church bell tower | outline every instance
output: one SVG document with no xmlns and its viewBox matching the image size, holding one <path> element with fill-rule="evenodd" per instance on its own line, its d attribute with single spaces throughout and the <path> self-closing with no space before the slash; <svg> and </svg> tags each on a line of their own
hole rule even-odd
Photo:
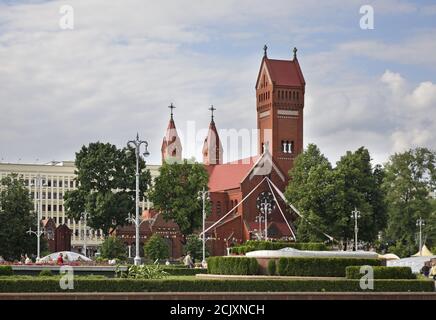
<svg viewBox="0 0 436 320">
<path fill-rule="evenodd" d="M 295 157 L 303 151 L 303 117 L 305 86 L 305 81 L 297 57 L 297 48 L 293 49 L 293 58 L 290 60 L 277 60 L 268 58 L 267 51 L 267 47 L 265 44 L 264 52 L 256 84 L 256 99 L 258 131 L 258 153 L 262 155 L 267 145 L 272 155 L 274 161 L 278 166 L 286 177 L 288 177 L 288 171 L 292 168 Z"/>
</svg>

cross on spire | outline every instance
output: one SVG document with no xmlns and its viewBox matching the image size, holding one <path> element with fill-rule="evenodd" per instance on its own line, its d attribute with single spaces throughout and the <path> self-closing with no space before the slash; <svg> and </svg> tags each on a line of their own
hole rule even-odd
<svg viewBox="0 0 436 320">
<path fill-rule="evenodd" d="M 174 103 L 171 103 L 170 106 L 167 107 L 171 109 L 171 113 L 170 116 L 171 114 L 171 119 L 173 119 L 173 109 L 177 108 L 172 104 Z"/>
<path fill-rule="evenodd" d="M 212 111 L 211 112 L 211 122 L 214 122 L 214 112 L 216 109 L 212 104 L 211 106 L 208 110 Z"/>
<path fill-rule="evenodd" d="M 266 44 L 265 44 L 263 48 L 264 52 L 264 57 L 267 57 L 267 50 L 268 48 Z"/>
<path fill-rule="evenodd" d="M 297 52 L 298 50 L 295 46 L 293 50 L 294 56 L 294 60 L 297 59 Z"/>
</svg>

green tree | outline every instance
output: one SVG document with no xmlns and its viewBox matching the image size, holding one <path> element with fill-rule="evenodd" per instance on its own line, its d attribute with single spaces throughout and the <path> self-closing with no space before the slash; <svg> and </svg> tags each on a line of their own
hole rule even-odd
<svg viewBox="0 0 436 320">
<path fill-rule="evenodd" d="M 161 259 L 165 259 L 169 257 L 169 247 L 166 241 L 158 234 L 153 234 L 150 238 L 146 243 L 144 246 L 144 251 L 147 257 L 148 257 L 154 261 L 154 260 Z"/>
<path fill-rule="evenodd" d="M 200 240 L 199 236 L 195 234 L 193 234 L 186 237 L 186 243 L 184 246 L 184 253 L 190 252 L 192 257 L 196 260 L 201 261 L 202 259 L 202 249 L 203 247 L 202 240 Z M 206 258 L 208 255 L 208 253 L 206 249 Z"/>
<path fill-rule="evenodd" d="M 359 239 L 369 242 L 376 240 L 379 231 L 385 227 L 386 219 L 385 197 L 382 191 L 381 185 L 384 174 L 380 166 L 372 167 L 369 151 L 366 148 L 362 147 L 354 152 L 349 151 L 338 161 L 335 169 L 336 175 L 336 181 L 340 182 L 341 189 L 336 200 L 339 217 L 342 226 L 340 234 L 343 239 L 353 239 L 354 231 L 354 220 L 351 216 L 351 213 L 355 207 L 360 211 L 359 226 Z"/>
<path fill-rule="evenodd" d="M 418 249 L 417 242 L 417 231 L 416 220 L 421 217 L 426 221 L 426 225 L 423 230 L 429 244 L 434 244 L 436 240 L 434 236 L 435 222 L 435 208 L 434 201 L 431 197 L 430 193 L 435 190 L 436 184 L 436 173 L 435 169 L 436 161 L 436 152 L 424 148 L 419 148 L 400 153 L 394 154 L 386 165 L 385 168 L 386 173 L 383 185 L 386 195 L 388 210 L 388 223 L 386 231 L 386 237 L 389 242 L 393 244 L 391 251 L 400 253 L 400 255 L 405 256 L 415 253 Z"/>
<path fill-rule="evenodd" d="M 290 172 L 290 181 L 285 193 L 286 199 L 297 208 L 306 219 L 298 218 L 296 222 L 298 241 L 323 241 L 325 238 L 320 231 L 327 233 L 333 231 L 332 221 L 328 221 L 334 215 L 333 208 L 334 194 L 333 173 L 331 165 L 327 159 L 320 151 L 316 145 L 310 144 L 305 151 L 296 158 L 293 169 Z M 314 226 L 318 227 L 315 230 Z"/>
<path fill-rule="evenodd" d="M 25 187 L 22 181 L 15 175 L 11 175 L 2 179 L 0 185 L 2 186 L 0 194 L 0 256 L 2 256 L 7 260 L 19 259 L 21 254 L 25 253 L 30 254 L 36 253 L 36 236 L 25 233 L 31 228 L 36 231 L 36 216 L 33 212 L 33 204 L 29 196 L 29 192 Z"/>
<path fill-rule="evenodd" d="M 384 226 L 386 220 L 385 216 L 384 197 L 381 187 L 383 176 L 383 171 L 380 166 L 372 167 L 369 152 L 363 147 L 354 152 L 347 152 L 337 163 L 337 167 L 333 168 L 327 159 L 320 151 L 316 145 L 310 144 L 306 150 L 296 158 L 293 168 L 290 172 L 290 181 L 285 193 L 286 197 L 307 219 L 297 219 L 297 236 L 300 241 L 321 241 L 326 239 L 320 231 L 327 233 L 338 239 L 346 241 L 353 238 L 353 231 L 354 223 L 350 216 L 352 211 L 356 206 L 361 212 L 361 217 L 359 221 L 359 239 L 370 241 L 375 240 L 377 234 Z"/>
<path fill-rule="evenodd" d="M 156 209 L 163 213 L 164 220 L 172 220 L 177 223 L 181 231 L 185 236 L 191 234 L 202 225 L 202 201 L 198 199 L 198 192 L 204 188 L 207 190 L 208 178 L 207 172 L 203 165 L 198 163 L 189 163 L 185 159 L 183 163 L 171 163 L 173 164 L 164 163 L 159 170 L 160 174 L 155 180 L 154 188 L 149 196 Z"/>
<path fill-rule="evenodd" d="M 118 259 L 122 260 L 126 259 L 126 249 L 124 245 L 120 239 L 114 236 L 110 236 L 105 239 L 101 246 L 101 257 L 107 259 Z"/>
<path fill-rule="evenodd" d="M 89 214 L 88 225 L 94 229 L 102 229 L 105 235 L 109 235 L 119 226 L 125 225 L 127 215 L 135 213 L 135 182 L 136 160 L 135 151 L 130 148 L 119 149 L 114 145 L 97 142 L 83 147 L 76 155 L 75 161 L 78 186 L 76 190 L 66 192 L 64 199 L 68 216 L 78 221 L 85 210 Z M 150 173 L 145 168 L 145 162 L 141 159 L 139 163 L 140 167 L 140 194 L 141 200 L 145 200 L 145 192 L 150 182 Z"/>
</svg>

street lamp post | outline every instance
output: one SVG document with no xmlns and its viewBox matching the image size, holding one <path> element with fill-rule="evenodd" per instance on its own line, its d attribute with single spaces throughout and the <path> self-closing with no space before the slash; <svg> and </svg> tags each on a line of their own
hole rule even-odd
<svg viewBox="0 0 436 320">
<path fill-rule="evenodd" d="M 424 220 L 420 217 L 416 222 L 416 226 L 419 226 L 419 255 L 422 256 L 422 227 L 425 226 L 425 220 Z"/>
<path fill-rule="evenodd" d="M 41 231 L 40 228 L 41 227 L 40 223 L 42 219 L 42 187 L 47 185 L 43 182 L 41 175 L 38 174 L 35 179 L 33 185 L 38 188 L 38 198 L 39 198 L 37 210 L 37 231 L 32 231 L 31 228 L 27 231 L 28 234 L 32 234 L 36 235 L 37 239 L 37 255 L 36 260 L 38 261 L 40 258 L 40 238 L 44 233 L 44 231 Z"/>
<path fill-rule="evenodd" d="M 358 220 L 360 217 L 360 211 L 358 211 L 356 207 L 355 208 L 352 212 L 352 213 L 351 217 L 354 218 L 354 251 L 357 251 L 358 233 Z"/>
<path fill-rule="evenodd" d="M 84 220 L 84 241 L 83 248 L 84 254 L 87 258 L 87 221 L 88 213 L 83 211 L 82 216 Z"/>
<path fill-rule="evenodd" d="M 266 198 L 261 204 L 261 211 L 264 215 L 264 220 L 265 226 L 264 224 L 265 232 L 265 239 L 267 242 L 268 238 L 268 213 L 269 215 L 272 211 L 272 204 Z"/>
<path fill-rule="evenodd" d="M 206 210 L 206 201 L 210 200 L 209 196 L 209 192 L 207 192 L 204 186 L 202 190 L 198 192 L 198 198 L 202 200 L 202 231 L 203 229 L 202 236 L 202 266 L 205 267 L 206 265 L 206 258 L 205 249 L 206 239 L 205 230 Z"/>
<path fill-rule="evenodd" d="M 262 238 L 262 223 L 264 220 L 264 216 L 261 214 L 260 214 L 255 217 L 255 222 L 258 222 L 259 224 L 259 231 L 258 229 L 259 235 L 259 240 L 263 239 Z"/>
<path fill-rule="evenodd" d="M 148 148 L 148 141 L 142 141 L 139 139 L 139 135 L 138 133 L 135 140 L 128 141 L 127 146 L 135 149 L 136 161 L 136 173 L 135 171 L 136 183 L 135 203 L 136 215 L 135 220 L 128 218 L 132 223 L 133 221 L 135 225 L 136 237 L 136 254 L 134 260 L 134 265 L 140 265 L 141 259 L 139 253 L 139 230 L 140 226 L 139 209 L 139 177 L 140 175 L 139 170 L 140 148 L 143 144 L 145 147 L 144 157 L 147 157 L 149 155 Z"/>
</svg>

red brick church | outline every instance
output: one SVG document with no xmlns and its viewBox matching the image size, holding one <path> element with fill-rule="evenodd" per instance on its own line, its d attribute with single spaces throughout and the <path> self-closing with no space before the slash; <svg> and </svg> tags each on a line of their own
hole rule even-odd
<svg viewBox="0 0 436 320">
<path fill-rule="evenodd" d="M 258 153 L 251 158 L 238 160 L 231 163 L 223 163 L 223 150 L 213 114 L 214 108 L 211 108 L 212 114 L 211 120 L 203 148 L 203 162 L 209 174 L 209 187 L 212 211 L 207 219 L 206 232 L 209 250 L 215 255 L 225 255 L 228 248 L 235 244 L 261 237 L 261 232 L 265 234 L 265 216 L 261 209 L 265 210 L 264 202 L 271 203 L 265 209 L 271 212 L 267 216 L 268 238 L 283 239 L 296 239 L 292 224 L 294 218 L 271 185 L 276 186 L 282 193 L 288 183 L 288 171 L 292 168 L 294 159 L 303 149 L 303 117 L 305 86 L 305 81 L 297 57 L 297 49 L 294 48 L 292 60 L 277 60 L 268 58 L 266 45 L 256 82 L 256 103 L 258 135 Z M 182 147 L 177 132 L 171 108 L 171 117 L 162 145 L 162 161 L 182 158 Z M 264 177 L 269 177 L 270 184 Z"/>
</svg>

